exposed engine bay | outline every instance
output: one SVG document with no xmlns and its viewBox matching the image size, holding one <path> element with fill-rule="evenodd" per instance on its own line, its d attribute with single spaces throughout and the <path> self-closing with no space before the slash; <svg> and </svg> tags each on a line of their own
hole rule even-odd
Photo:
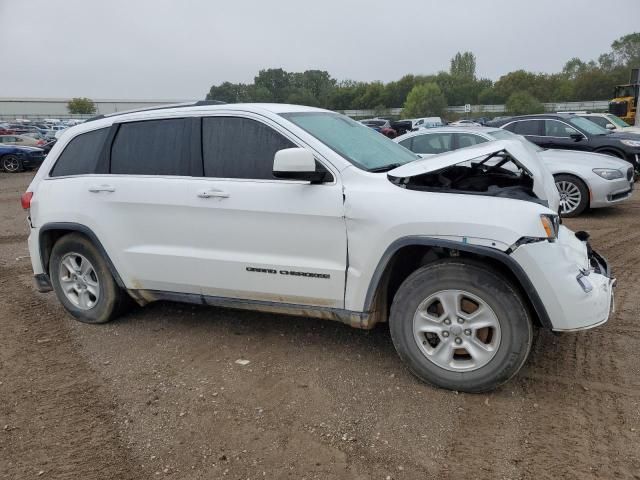
<svg viewBox="0 0 640 480">
<path fill-rule="evenodd" d="M 547 205 L 546 201 L 540 200 L 533 191 L 533 177 L 527 170 L 512 159 L 505 151 L 487 157 L 479 161 L 468 161 L 423 174 L 402 178 L 389 178 L 397 185 L 410 190 L 483 195 L 525 200 Z"/>
</svg>

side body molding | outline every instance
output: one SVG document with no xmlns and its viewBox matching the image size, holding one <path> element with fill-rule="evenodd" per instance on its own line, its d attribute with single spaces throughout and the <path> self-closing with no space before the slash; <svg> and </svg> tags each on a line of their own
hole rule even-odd
<svg viewBox="0 0 640 480">
<path fill-rule="evenodd" d="M 403 247 L 412 246 L 424 246 L 437 247 L 469 253 L 479 256 L 488 257 L 498 262 L 508 269 L 516 278 L 534 309 L 542 325 L 551 330 L 552 324 L 545 306 L 524 269 L 509 255 L 493 248 L 454 241 L 420 236 L 408 236 L 397 239 L 386 249 L 375 270 L 370 282 L 365 299 L 364 312 L 371 312 L 374 307 L 374 297 L 387 265 L 395 253 Z"/>
</svg>

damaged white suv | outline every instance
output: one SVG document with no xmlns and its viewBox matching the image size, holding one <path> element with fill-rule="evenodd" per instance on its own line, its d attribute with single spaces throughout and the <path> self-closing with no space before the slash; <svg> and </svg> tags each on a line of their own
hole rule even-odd
<svg viewBox="0 0 640 480">
<path fill-rule="evenodd" d="M 606 261 L 589 247 L 586 231 L 576 234 L 559 224 L 557 192 L 553 178 L 533 151 L 517 141 L 495 141 L 422 160 L 401 146 L 345 116 L 319 109 L 288 105 L 240 104 L 232 105 L 176 106 L 98 118 L 67 130 L 49 154 L 21 201 L 29 213 L 29 248 L 38 290 L 53 290 L 64 307 L 82 322 L 101 323 L 115 318 L 131 298 L 141 305 L 160 299 L 326 318 L 367 329 L 388 320 L 394 345 L 410 370 L 419 378 L 445 388 L 471 392 L 491 390 L 514 376 L 528 358 L 535 326 L 561 331 L 585 329 L 607 322 L 612 304 L 613 281 Z"/>
</svg>

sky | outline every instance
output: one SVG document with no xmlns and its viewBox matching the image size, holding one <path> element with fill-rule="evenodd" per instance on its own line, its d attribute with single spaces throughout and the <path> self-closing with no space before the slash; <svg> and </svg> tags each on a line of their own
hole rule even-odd
<svg viewBox="0 0 640 480">
<path fill-rule="evenodd" d="M 504 74 L 520 68 L 538 72 L 556 73 L 573 56 L 588 61 L 609 50 L 612 41 L 625 34 L 640 30 L 640 0 L 617 0 L 613 2 L 599 0 L 347 0 L 0 0 L 0 42 L 3 58 L 0 62 L 0 97 L 89 97 L 95 99 L 203 99 L 211 85 L 225 81 L 250 83 L 261 68 L 282 68 L 288 71 L 326 70 L 336 79 L 393 81 L 408 73 L 427 74 L 449 69 L 449 59 L 459 51 L 472 51 L 477 57 L 477 75 L 495 80 Z"/>
</svg>

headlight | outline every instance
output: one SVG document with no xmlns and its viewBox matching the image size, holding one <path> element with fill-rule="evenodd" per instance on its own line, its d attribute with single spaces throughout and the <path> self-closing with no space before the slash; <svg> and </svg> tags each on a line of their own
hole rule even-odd
<svg viewBox="0 0 640 480">
<path fill-rule="evenodd" d="M 640 141 L 638 140 L 628 140 L 624 139 L 626 140 L 620 140 L 622 144 L 632 147 L 640 147 Z"/>
<path fill-rule="evenodd" d="M 611 180 L 624 177 L 624 174 L 620 170 L 614 169 L 598 168 L 591 170 L 599 176 L 607 180 Z"/>
<path fill-rule="evenodd" d="M 551 239 L 557 239 L 559 228 L 560 221 L 558 215 L 546 214 L 541 214 L 540 219 L 544 230 L 546 234 L 546 238 Z"/>
</svg>

